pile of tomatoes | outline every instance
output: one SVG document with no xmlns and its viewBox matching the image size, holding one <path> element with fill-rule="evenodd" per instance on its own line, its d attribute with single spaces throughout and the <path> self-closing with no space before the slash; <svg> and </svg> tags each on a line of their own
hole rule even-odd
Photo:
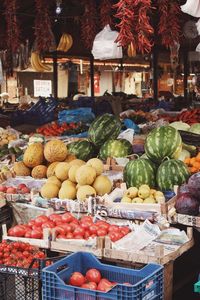
<svg viewBox="0 0 200 300">
<path fill-rule="evenodd" d="M 112 282 L 110 281 L 106 278 L 102 278 L 100 271 L 94 268 L 92 268 L 87 271 L 85 275 L 79 272 L 75 272 L 71 275 L 68 283 L 67 284 L 74 286 L 83 288 L 91 290 L 95 290 L 103 292 L 107 292 L 114 287 L 117 283 L 118 282 Z M 132 285 L 129 283 L 124 283 L 124 285 Z"/>
<path fill-rule="evenodd" d="M 42 134 L 45 136 L 59 136 L 66 132 L 69 132 L 74 130 L 78 128 L 80 125 L 73 123 L 64 123 L 61 125 L 57 123 L 59 122 L 53 122 L 49 124 L 47 124 L 37 129 L 37 133 Z"/>
<path fill-rule="evenodd" d="M 33 259 L 44 259 L 46 257 L 44 252 L 39 250 L 40 249 L 27 243 L 19 242 L 8 243 L 8 242 L 4 240 L 0 245 L 0 264 L 2 264 L 7 266 L 11 266 L 25 268 L 29 268 L 33 261 Z M 33 263 L 32 269 L 33 268 L 38 268 L 39 266 L 37 260 Z M 49 263 L 51 262 L 47 261 L 47 265 L 51 264 Z"/>
<path fill-rule="evenodd" d="M 112 225 L 105 221 L 101 220 L 94 223 L 92 216 L 84 216 L 79 220 L 75 218 L 72 214 L 67 212 L 63 214 L 52 214 L 48 217 L 44 215 L 42 215 L 33 220 L 30 220 L 28 224 L 21 225 L 17 225 L 9 230 L 8 233 L 9 236 L 22 237 L 28 238 L 43 239 L 43 229 L 48 228 L 54 231 L 58 239 L 84 239 L 86 240 L 90 238 L 101 237 L 109 236 L 112 242 L 119 240 L 130 232 L 130 227 L 124 226 Z"/>
</svg>

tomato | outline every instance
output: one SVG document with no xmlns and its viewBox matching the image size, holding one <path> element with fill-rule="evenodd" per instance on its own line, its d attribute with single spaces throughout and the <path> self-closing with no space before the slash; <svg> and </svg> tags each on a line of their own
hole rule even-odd
<svg viewBox="0 0 200 300">
<path fill-rule="evenodd" d="M 55 232 L 56 234 L 60 234 L 64 235 L 65 233 L 65 229 L 60 226 L 56 226 L 55 228 Z"/>
<path fill-rule="evenodd" d="M 66 239 L 66 237 L 65 233 L 61 234 L 63 233 L 59 234 L 58 234 L 57 238 L 60 239 Z"/>
<path fill-rule="evenodd" d="M 130 228 L 128 227 L 120 227 L 120 231 L 124 236 L 128 234 L 130 232 Z"/>
<path fill-rule="evenodd" d="M 82 223 L 91 223 L 89 224 L 93 223 L 93 218 L 90 216 L 83 216 L 80 221 Z"/>
<path fill-rule="evenodd" d="M 83 239 L 83 236 L 79 234 L 78 233 L 75 237 L 74 235 L 74 239 Z"/>
<path fill-rule="evenodd" d="M 69 284 L 71 285 L 80 287 L 81 286 L 85 283 L 85 277 L 79 272 L 76 272 L 72 273 L 72 274 L 69 280 Z"/>
<path fill-rule="evenodd" d="M 25 231 L 22 226 L 18 225 L 17 224 L 14 228 L 13 226 L 13 236 L 18 237 L 24 237 L 25 233 Z"/>
<path fill-rule="evenodd" d="M 113 286 L 113 284 L 108 280 L 104 278 L 102 279 L 101 279 L 97 287 L 97 290 L 104 292 L 106 292 L 110 290 Z"/>
<path fill-rule="evenodd" d="M 62 218 L 62 219 L 65 223 L 69 223 L 73 221 L 74 219 L 74 218 L 71 213 L 67 212 L 68 213 L 63 214 L 61 218 Z"/>
<path fill-rule="evenodd" d="M 109 236 L 112 242 L 115 242 L 122 238 L 124 235 L 120 232 L 111 232 L 110 231 Z"/>
<path fill-rule="evenodd" d="M 30 254 L 29 253 L 28 251 L 25 251 L 22 253 L 25 258 L 28 258 Z"/>
<path fill-rule="evenodd" d="M 13 228 L 10 228 L 8 231 L 8 236 L 14 236 L 14 232 Z"/>
<path fill-rule="evenodd" d="M 89 239 L 90 235 L 90 233 L 87 229 L 84 234 L 84 239 Z"/>
<path fill-rule="evenodd" d="M 73 234 L 74 236 L 79 235 L 84 236 L 85 232 L 85 231 L 82 227 L 78 226 L 79 227 L 75 228 Z"/>
<path fill-rule="evenodd" d="M 28 225 L 31 229 L 34 224 L 35 226 L 35 220 L 31 220 L 28 222 Z"/>
<path fill-rule="evenodd" d="M 31 238 L 38 239 L 42 239 L 43 235 L 40 230 L 32 230 L 31 233 Z"/>
<path fill-rule="evenodd" d="M 78 226 L 79 228 L 79 224 L 73 221 L 74 222 L 70 222 L 71 230 L 74 231 Z"/>
<path fill-rule="evenodd" d="M 107 231 L 104 229 L 99 228 L 97 231 L 97 236 L 102 236 L 102 237 L 107 235 Z"/>
<path fill-rule="evenodd" d="M 85 284 L 81 285 L 81 288 L 83 288 L 91 290 L 96 290 L 97 288 L 97 284 L 94 282 L 89 282 L 87 283 L 83 283 Z"/>
<path fill-rule="evenodd" d="M 43 226 L 41 225 L 49 221 L 48 217 L 45 215 L 40 215 L 42 216 L 38 216 L 35 220 L 35 224 L 38 226 Z"/>
<path fill-rule="evenodd" d="M 31 238 L 31 233 L 32 231 L 31 230 L 27 230 L 25 234 L 25 238 Z"/>
<path fill-rule="evenodd" d="M 73 239 L 74 238 L 73 233 L 69 232 L 66 234 L 66 239 Z"/>
<path fill-rule="evenodd" d="M 86 273 L 86 279 L 90 282 L 94 282 L 98 284 L 100 282 L 101 278 L 101 273 L 96 269 L 89 269 Z"/>
<path fill-rule="evenodd" d="M 50 228 L 51 229 L 55 227 L 55 223 L 52 221 L 47 221 L 46 223 L 42 224 L 42 228 L 45 229 L 46 228 Z"/>
<path fill-rule="evenodd" d="M 97 234 L 93 234 L 89 237 L 94 238 L 98 237 L 97 236 Z"/>
<path fill-rule="evenodd" d="M 107 231 L 112 232 L 119 232 L 120 230 L 119 226 L 115 225 L 110 225 L 109 230 Z"/>
<path fill-rule="evenodd" d="M 98 229 L 99 229 L 97 225 L 93 224 L 95 225 L 91 225 L 89 228 L 90 233 L 92 234 L 96 234 Z"/>
<path fill-rule="evenodd" d="M 92 223 L 91 223 L 87 221 L 85 222 L 80 224 L 80 226 L 84 229 L 89 229 Z"/>
<path fill-rule="evenodd" d="M 65 233 L 73 231 L 72 230 L 72 226 L 69 224 L 63 224 L 58 227 L 60 227 L 64 229 Z"/>
<path fill-rule="evenodd" d="M 55 214 L 51 214 L 49 217 L 50 220 L 54 222 L 57 222 L 62 220 L 62 219 L 61 215 Z"/>
</svg>

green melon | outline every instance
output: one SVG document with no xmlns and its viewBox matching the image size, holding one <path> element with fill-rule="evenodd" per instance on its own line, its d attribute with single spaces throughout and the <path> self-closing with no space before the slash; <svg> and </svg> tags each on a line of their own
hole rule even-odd
<svg viewBox="0 0 200 300">
<path fill-rule="evenodd" d="M 124 172 L 124 181 L 125 181 L 128 188 L 131 187 L 135 187 L 139 188 L 141 185 L 146 184 L 150 186 L 150 187 L 154 187 L 155 185 L 155 167 L 152 163 L 152 162 L 147 159 L 143 159 L 141 158 L 139 159 L 130 161 L 125 167 Z"/>
<path fill-rule="evenodd" d="M 124 139 L 120 139 L 118 140 L 109 140 L 106 142 L 104 144 L 101 148 L 99 154 L 100 158 L 103 159 L 103 160 L 108 158 L 109 157 L 125 157 L 131 154 L 132 154 L 132 144 L 128 141 Z"/>
<path fill-rule="evenodd" d="M 93 143 L 98 147 L 102 146 L 108 139 L 116 139 L 118 136 L 121 130 L 121 123 L 114 115 L 108 114 L 104 114 L 104 115 L 97 117 L 93 123 L 91 125 L 88 132 L 89 140 Z"/>
<path fill-rule="evenodd" d="M 174 186 L 177 185 L 179 186 L 187 181 L 190 175 L 190 174 L 187 167 L 186 166 L 183 162 L 179 160 L 172 159 L 164 162 L 159 166 L 157 173 L 156 179 L 158 188 L 163 191 L 173 190 Z"/>
<path fill-rule="evenodd" d="M 68 152 L 71 154 L 73 154 L 79 159 L 86 161 L 96 156 L 96 149 L 94 145 L 90 142 L 86 140 L 82 141 L 79 141 L 73 142 L 67 145 Z"/>
<path fill-rule="evenodd" d="M 161 163 L 163 159 L 167 157 L 170 158 L 178 158 L 179 155 L 182 149 L 182 141 L 181 137 L 179 133 L 175 128 L 168 126 L 163 126 L 159 128 L 156 128 L 150 132 L 146 139 L 145 146 L 145 152 L 148 158 L 154 162 L 159 163 Z"/>
</svg>

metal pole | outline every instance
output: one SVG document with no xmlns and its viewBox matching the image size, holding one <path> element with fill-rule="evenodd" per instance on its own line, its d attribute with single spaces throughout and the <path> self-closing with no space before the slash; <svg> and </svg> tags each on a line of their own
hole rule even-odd
<svg viewBox="0 0 200 300">
<path fill-rule="evenodd" d="M 56 50 L 53 54 L 53 78 L 54 94 L 54 98 L 56 98 L 57 100 L 58 96 L 58 70 L 57 57 L 57 53 Z"/>
<path fill-rule="evenodd" d="M 184 81 L 183 79 L 184 83 L 184 100 L 187 101 L 188 97 L 188 77 L 189 71 L 188 56 L 188 51 L 186 50 L 185 49 L 183 53 L 184 67 Z"/>
<path fill-rule="evenodd" d="M 94 58 L 92 54 L 90 57 L 90 75 L 91 89 L 91 97 L 94 97 Z"/>
<path fill-rule="evenodd" d="M 153 53 L 153 60 L 152 64 L 153 70 L 153 88 L 154 100 L 157 101 L 158 99 L 158 54 L 156 46 L 154 46 Z"/>
</svg>

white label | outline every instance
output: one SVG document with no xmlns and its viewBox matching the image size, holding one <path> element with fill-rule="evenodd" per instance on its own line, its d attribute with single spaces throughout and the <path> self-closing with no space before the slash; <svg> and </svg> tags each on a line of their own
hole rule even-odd
<svg viewBox="0 0 200 300">
<path fill-rule="evenodd" d="M 52 93 L 52 81 L 50 80 L 34 80 L 34 97 L 40 97 L 38 96 L 45 97 L 49 97 Z"/>
</svg>

